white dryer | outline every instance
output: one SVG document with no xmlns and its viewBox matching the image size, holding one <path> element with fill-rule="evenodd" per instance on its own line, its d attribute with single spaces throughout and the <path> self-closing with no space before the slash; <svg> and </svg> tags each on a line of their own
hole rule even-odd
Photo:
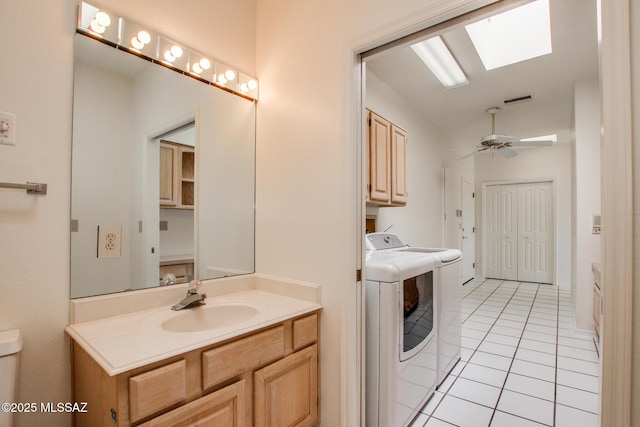
<svg viewBox="0 0 640 427">
<path fill-rule="evenodd" d="M 368 251 L 391 251 L 408 254 L 430 254 L 436 256 L 435 281 L 437 300 L 435 305 L 438 364 L 437 387 L 441 384 L 460 358 L 461 340 L 461 282 L 462 255 L 461 251 L 456 249 L 417 247 L 408 246 L 401 241 L 397 235 L 390 233 L 371 233 L 366 235 L 365 243 Z"/>
<path fill-rule="evenodd" d="M 366 278 L 366 423 L 367 427 L 404 427 L 410 423 L 435 390 L 437 374 L 437 360 L 435 330 L 435 298 L 434 273 L 438 259 L 431 254 L 403 253 L 388 251 L 367 251 L 365 272 Z"/>
</svg>

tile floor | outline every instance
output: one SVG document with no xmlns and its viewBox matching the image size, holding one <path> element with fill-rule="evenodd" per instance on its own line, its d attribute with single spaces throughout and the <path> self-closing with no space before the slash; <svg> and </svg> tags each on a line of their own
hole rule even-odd
<svg viewBox="0 0 640 427">
<path fill-rule="evenodd" d="M 489 427 L 525 427 L 544 426 L 567 427 L 597 427 L 598 423 L 599 357 L 592 336 L 575 333 L 569 292 L 550 285 L 496 280 L 472 281 L 463 286 L 462 317 L 462 342 L 461 359 L 448 377 L 427 403 L 410 427 Z"/>
</svg>

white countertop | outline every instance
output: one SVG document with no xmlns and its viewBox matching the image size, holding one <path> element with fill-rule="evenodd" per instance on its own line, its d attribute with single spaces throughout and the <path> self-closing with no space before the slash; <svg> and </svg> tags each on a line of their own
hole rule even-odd
<svg viewBox="0 0 640 427">
<path fill-rule="evenodd" d="M 230 326 L 221 326 L 214 329 L 192 332 L 170 332 L 159 327 L 163 321 L 174 316 L 179 315 L 184 311 L 173 311 L 167 306 L 96 320 L 72 324 L 65 328 L 66 333 L 86 351 L 111 376 L 186 352 L 216 343 L 281 322 L 289 318 L 305 314 L 320 309 L 321 305 L 315 302 L 294 298 L 260 290 L 253 289 L 221 295 L 206 299 L 207 306 L 231 304 L 247 304 L 258 308 L 257 314 L 250 319 Z M 185 310 L 200 310 L 199 306 Z"/>
</svg>

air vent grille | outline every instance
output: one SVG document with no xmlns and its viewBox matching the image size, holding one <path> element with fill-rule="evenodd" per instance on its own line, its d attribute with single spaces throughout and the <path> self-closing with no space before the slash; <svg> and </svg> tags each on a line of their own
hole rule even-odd
<svg viewBox="0 0 640 427">
<path fill-rule="evenodd" d="M 504 104 L 507 105 L 512 105 L 520 103 L 528 102 L 532 100 L 532 95 L 523 95 L 525 96 L 521 96 L 509 99 L 504 100 Z"/>
</svg>

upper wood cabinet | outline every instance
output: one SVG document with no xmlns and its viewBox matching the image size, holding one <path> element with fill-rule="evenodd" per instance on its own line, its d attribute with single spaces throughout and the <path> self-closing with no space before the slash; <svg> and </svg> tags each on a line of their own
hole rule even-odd
<svg viewBox="0 0 640 427">
<path fill-rule="evenodd" d="M 407 133 L 401 128 L 372 111 L 367 109 L 367 156 L 368 160 L 367 167 L 367 175 L 368 179 L 366 199 L 367 203 L 383 206 L 402 206 L 407 203 L 406 159 L 407 151 Z"/>
<path fill-rule="evenodd" d="M 159 184 L 160 190 L 160 207 L 165 208 L 193 209 L 195 200 L 195 153 L 194 148 L 189 146 L 164 141 L 160 143 L 160 180 Z"/>
</svg>

